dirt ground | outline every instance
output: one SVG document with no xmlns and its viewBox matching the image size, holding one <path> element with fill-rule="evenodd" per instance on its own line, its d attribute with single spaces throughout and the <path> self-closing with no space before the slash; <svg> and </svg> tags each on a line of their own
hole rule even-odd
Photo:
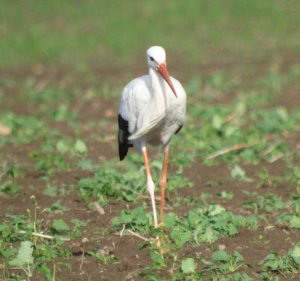
<svg viewBox="0 0 300 281">
<path fill-rule="evenodd" d="M 72 255 L 67 262 L 71 264 L 72 270 L 65 269 L 57 270 L 57 277 L 64 281 L 79 280 L 143 280 L 136 272 L 151 263 L 147 247 L 141 248 L 143 241 L 133 236 L 121 235 L 111 226 L 111 221 L 125 206 L 125 202 L 113 201 L 108 205 L 104 207 L 105 215 L 101 215 L 97 212 L 88 208 L 86 204 L 72 187 L 77 185 L 80 179 L 89 176 L 89 172 L 80 170 L 70 161 L 71 168 L 67 171 L 56 173 L 51 176 L 51 181 L 70 187 L 70 193 L 66 196 L 47 196 L 43 192 L 47 185 L 42 179 L 42 175 L 34 169 L 34 164 L 30 153 L 40 147 L 42 139 L 28 144 L 18 146 L 7 144 L 1 147 L 1 156 L 8 161 L 13 160 L 21 165 L 23 176 L 17 179 L 17 185 L 22 187 L 20 192 L 13 196 L 0 197 L 0 213 L 23 214 L 29 209 L 33 209 L 33 204 L 29 197 L 34 194 L 39 207 L 38 214 L 46 228 L 54 218 L 62 218 L 68 223 L 75 217 L 88 223 L 88 227 L 84 229 L 81 238 L 70 241 L 65 244 L 71 251 Z M 285 184 L 275 187 L 267 186 L 257 190 L 255 182 L 245 183 L 235 181 L 229 177 L 230 173 L 229 166 L 223 163 L 216 166 L 206 166 L 200 161 L 196 161 L 184 169 L 184 174 L 194 183 L 194 187 L 167 194 L 170 208 L 176 194 L 185 197 L 200 196 L 201 192 L 211 192 L 213 196 L 213 202 L 219 203 L 232 212 L 248 215 L 240 205 L 248 199 L 243 191 L 255 191 L 264 195 L 270 192 L 280 195 L 284 199 L 288 198 L 294 187 Z M 116 114 L 118 107 L 118 100 L 94 98 L 90 100 L 86 99 L 82 100 L 77 96 L 71 102 L 71 106 L 79 115 L 79 127 L 89 148 L 87 158 L 99 163 L 105 159 L 111 159 L 117 156 L 116 134 Z M 248 263 L 254 267 L 245 270 L 251 272 L 260 270 L 258 263 L 271 251 L 286 253 L 291 247 L 294 241 L 299 240 L 299 232 L 278 225 L 272 216 L 266 214 L 274 228 L 268 232 L 263 224 L 256 231 L 246 230 L 241 230 L 235 238 L 221 238 L 212 245 L 205 245 L 194 247 L 187 247 L 184 252 L 203 256 L 208 259 L 208 247 L 214 248 L 225 247 L 228 252 L 239 251 Z M 34 112 L 36 104 L 31 101 L 18 101 L 22 93 L 18 83 L 32 77 L 36 81 L 42 81 L 48 75 L 46 71 L 41 74 L 32 70 L 26 71 L 17 70 L 4 75 L 17 82 L 15 86 L 8 86 L 3 89 L 6 99 L 4 104 L 0 105 L 0 109 L 10 110 L 16 114 L 29 115 Z M 285 166 L 280 160 L 273 164 L 263 163 L 256 166 L 244 166 L 249 176 L 255 178 L 262 167 L 267 167 L 272 174 L 284 174 Z M 278 102 L 289 109 L 300 104 L 299 84 L 291 87 Z M 98 134 L 86 126 L 87 120 L 109 120 L 109 126 L 104 129 L 107 138 L 99 142 L 96 138 L 90 137 Z M 102 264 L 88 254 L 89 251 L 102 251 L 118 258 L 123 263 L 117 264 Z M 67 70 L 53 72 L 48 85 L 54 84 L 71 83 L 75 78 Z M 64 122 L 56 121 L 45 122 L 49 128 L 58 130 L 71 137 L 75 135 L 74 129 Z M 59 199 L 63 200 L 63 204 L 69 211 L 62 214 L 47 213 L 43 211 Z M 216 194 L 223 190 L 234 192 L 234 201 L 229 201 L 221 198 Z M 205 184 L 211 180 L 223 183 L 218 186 L 209 187 Z M 179 214 L 185 212 L 188 207 L 183 205 L 181 210 L 175 210 Z M 200 71 L 212 71 L 218 66 L 212 66 Z M 109 228 L 109 233 L 100 233 L 103 228 Z M 294 139 L 295 143 L 300 141 L 300 136 L 296 135 Z M 40 276 L 35 276 L 32 281 L 42 280 Z M 87 85 L 81 85 L 82 92 Z M 120 80 L 113 83 L 120 83 L 124 81 Z M 111 76 L 108 72 L 103 76 Z M 299 276 L 292 280 L 300 280 Z M 55 103 L 48 106 L 56 107 Z"/>
</svg>

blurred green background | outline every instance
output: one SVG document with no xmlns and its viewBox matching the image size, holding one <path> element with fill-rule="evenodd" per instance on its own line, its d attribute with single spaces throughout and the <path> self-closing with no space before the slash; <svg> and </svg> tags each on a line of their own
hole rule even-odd
<svg viewBox="0 0 300 281">
<path fill-rule="evenodd" d="M 46 66 L 70 66 L 74 69 L 82 70 L 94 66 L 101 68 L 112 69 L 127 65 L 144 64 L 144 52 L 151 45 L 161 45 L 166 48 L 172 65 L 176 68 L 182 66 L 189 72 L 195 70 L 200 65 L 225 63 L 229 62 L 258 61 L 262 59 L 283 56 L 300 57 L 300 1 L 292 0 L 221 0 L 215 1 L 203 0 L 177 1 L 145 0 L 141 1 L 105 0 L 90 0 L 82 1 L 76 0 L 28 1 L 8 1 L 0 0 L 0 69 L 5 69 L 38 64 L 42 64 Z"/>
</svg>

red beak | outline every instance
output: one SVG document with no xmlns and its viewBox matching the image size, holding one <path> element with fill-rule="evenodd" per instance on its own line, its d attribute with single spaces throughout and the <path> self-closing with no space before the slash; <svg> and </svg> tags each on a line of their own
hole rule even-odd
<svg viewBox="0 0 300 281">
<path fill-rule="evenodd" d="M 171 80 L 170 77 L 169 73 L 167 69 L 166 64 L 162 63 L 163 64 L 160 64 L 157 70 L 162 76 L 168 84 L 171 89 L 173 92 L 176 98 L 177 98 L 177 95 L 175 89 Z"/>
</svg>

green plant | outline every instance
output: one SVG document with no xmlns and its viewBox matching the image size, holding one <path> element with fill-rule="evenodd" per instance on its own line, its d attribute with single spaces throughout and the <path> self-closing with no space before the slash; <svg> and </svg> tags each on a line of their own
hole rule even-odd
<svg viewBox="0 0 300 281">
<path fill-rule="evenodd" d="M 192 210 L 187 213 L 187 219 L 189 227 L 192 231 L 193 237 L 198 244 L 203 242 L 207 242 L 211 243 L 215 241 L 219 238 L 223 236 L 227 236 L 231 237 L 235 236 L 238 232 L 239 228 L 247 226 L 248 222 L 247 218 L 241 215 L 236 215 L 228 211 L 220 205 L 209 205 L 208 209 L 202 209 L 198 208 Z"/>
<path fill-rule="evenodd" d="M 122 228 L 124 224 L 124 226 L 133 230 L 134 231 L 142 233 L 148 233 L 150 230 L 153 223 L 151 214 L 145 210 L 146 209 L 142 206 L 129 210 L 123 210 L 119 216 L 113 219 L 112 224 L 117 227 Z"/>
<path fill-rule="evenodd" d="M 102 264 L 106 265 L 111 264 L 119 264 L 121 261 L 117 258 L 115 256 L 104 253 L 101 252 L 103 251 L 94 252 L 96 251 L 89 251 L 88 254 L 93 257 Z"/>
<path fill-rule="evenodd" d="M 298 243 L 291 249 L 289 251 L 287 255 L 282 256 L 275 252 L 273 252 L 267 255 L 260 263 L 261 266 L 264 271 L 274 273 L 274 274 L 278 273 L 283 275 L 297 273 L 300 269 L 300 244 Z"/>
<path fill-rule="evenodd" d="M 27 215 L 7 215 L 4 221 L 0 223 L 1 246 L 0 255 L 0 259 L 3 270 L 11 272 L 15 269 L 21 269 L 28 279 L 34 276 L 35 272 L 40 272 L 47 280 L 52 281 L 54 277 L 55 268 L 65 267 L 69 267 L 69 263 L 57 261 L 58 258 L 65 258 L 69 257 L 70 253 L 68 249 L 63 247 L 64 240 L 43 233 L 43 229 L 42 224 L 38 217 L 38 211 L 39 207 L 35 198 L 33 195 L 33 211 L 27 210 Z M 58 221 L 54 224 L 56 231 L 66 230 L 63 224 Z M 14 280 L 21 280 L 18 278 L 22 278 L 22 274 L 12 274 Z M 49 266 L 49 263 L 53 265 L 52 270 Z"/>
<path fill-rule="evenodd" d="M 242 255 L 235 250 L 231 256 L 226 251 L 222 250 L 218 250 L 212 253 L 211 260 L 207 261 L 203 261 L 208 265 L 208 268 L 203 270 L 206 275 L 212 273 L 214 274 L 211 280 L 215 280 L 230 281 L 232 280 L 237 281 L 247 281 L 254 280 L 246 273 L 241 273 L 237 271 L 246 266 L 244 259 Z"/>
<path fill-rule="evenodd" d="M 287 207 L 287 202 L 283 201 L 281 197 L 273 193 L 270 193 L 264 196 L 262 195 L 258 195 L 257 192 L 253 192 L 255 193 L 247 193 L 251 196 L 256 198 L 256 200 L 254 201 L 248 201 L 243 203 L 243 205 L 247 208 L 251 208 L 255 210 L 253 211 L 257 214 L 258 210 L 262 209 L 269 213 L 276 212 L 283 209 Z"/>
<path fill-rule="evenodd" d="M 17 256 L 13 259 L 8 262 L 10 266 L 22 269 L 26 274 L 29 280 L 32 276 L 32 266 L 34 262 L 33 253 L 33 245 L 31 241 L 22 241 L 21 244 L 20 248 L 18 250 Z"/>
<path fill-rule="evenodd" d="M 22 176 L 20 165 L 16 164 L 10 165 L 6 162 L 4 161 L 0 170 L 0 195 L 12 195 L 12 196 L 16 194 L 20 191 L 20 188 L 16 182 L 16 179 Z"/>
</svg>

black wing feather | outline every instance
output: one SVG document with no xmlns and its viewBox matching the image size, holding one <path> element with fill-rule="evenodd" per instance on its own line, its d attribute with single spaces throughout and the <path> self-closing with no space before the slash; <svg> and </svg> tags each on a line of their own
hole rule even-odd
<svg viewBox="0 0 300 281">
<path fill-rule="evenodd" d="M 119 114 L 118 117 L 118 123 L 119 127 L 118 134 L 119 154 L 120 161 L 122 161 L 126 156 L 128 152 L 129 147 L 132 147 L 133 145 L 128 143 L 128 138 L 130 134 L 128 130 L 129 126 L 128 125 L 128 121 L 126 120 Z"/>
</svg>

